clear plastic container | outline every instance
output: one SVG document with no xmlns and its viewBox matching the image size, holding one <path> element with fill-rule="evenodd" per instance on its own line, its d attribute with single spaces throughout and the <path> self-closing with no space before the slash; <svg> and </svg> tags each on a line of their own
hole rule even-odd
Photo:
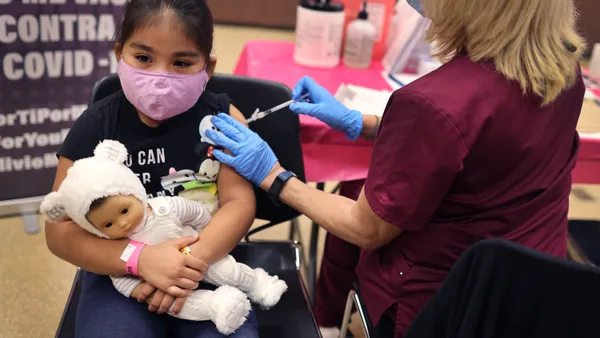
<svg viewBox="0 0 600 338">
<path fill-rule="evenodd" d="M 381 61 L 386 51 L 386 42 L 392 15 L 394 11 L 396 0 L 367 0 L 367 6 L 368 20 L 376 27 L 377 35 L 373 49 L 373 61 Z M 356 19 L 356 14 L 364 7 L 364 0 L 338 0 L 344 3 L 346 15 L 346 29 L 349 24 Z"/>
<path fill-rule="evenodd" d="M 312 67 L 327 68 L 331 68 L 339 66 L 345 18 L 344 7 L 342 4 L 329 2 L 319 3 L 305 1 L 297 8 L 296 39 L 296 44 L 293 58 L 295 62 L 301 65 Z"/>
<path fill-rule="evenodd" d="M 353 68 L 367 68 L 371 65 L 373 53 L 373 49 L 377 36 L 377 32 L 376 28 L 368 19 L 368 15 L 364 7 L 359 14 L 357 19 L 351 22 L 348 26 L 346 34 L 346 40 L 343 60 L 345 66 Z"/>
</svg>

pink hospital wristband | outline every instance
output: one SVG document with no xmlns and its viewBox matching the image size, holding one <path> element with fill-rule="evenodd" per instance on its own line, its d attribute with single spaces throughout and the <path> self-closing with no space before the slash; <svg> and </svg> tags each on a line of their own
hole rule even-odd
<svg viewBox="0 0 600 338">
<path fill-rule="evenodd" d="M 139 258 L 142 248 L 147 244 L 133 240 L 132 239 L 121 255 L 120 259 L 126 262 L 126 269 L 127 273 L 132 274 L 138 276 L 138 266 Z"/>
</svg>

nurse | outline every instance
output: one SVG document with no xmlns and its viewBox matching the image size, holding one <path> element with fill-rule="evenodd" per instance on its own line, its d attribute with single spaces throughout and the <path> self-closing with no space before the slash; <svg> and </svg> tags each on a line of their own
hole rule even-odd
<svg viewBox="0 0 600 338">
<path fill-rule="evenodd" d="M 344 132 L 351 140 L 376 135 L 370 170 L 365 184 L 356 201 L 311 188 L 280 166 L 269 146 L 256 134 L 229 116 L 222 114 L 212 120 L 222 133 L 212 132 L 207 136 L 231 152 L 214 152 L 217 158 L 269 193 L 275 202 L 282 201 L 306 215 L 334 236 L 362 248 L 355 271 L 370 316 L 378 331 L 376 337 L 403 337 L 415 316 L 439 287 L 463 251 L 482 239 L 493 237 L 507 239 L 559 257 L 566 257 L 567 217 L 572 171 L 577 158 L 579 139 L 576 129 L 585 90 L 577 62 L 585 44 L 574 30 L 575 10 L 572 0 L 421 0 L 412 6 L 432 21 L 427 36 L 439 46 L 439 54 L 446 62 L 441 68 L 394 92 L 389 101 L 380 125 L 378 119 L 346 108 L 310 78 L 302 78 L 294 90 L 294 99 L 309 92 L 309 100 L 291 105 L 293 111 L 318 118 L 333 128 Z"/>
</svg>

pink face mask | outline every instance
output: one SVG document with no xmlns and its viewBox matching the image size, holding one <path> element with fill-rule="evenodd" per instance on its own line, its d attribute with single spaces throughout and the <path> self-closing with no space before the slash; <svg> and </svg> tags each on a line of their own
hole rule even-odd
<svg viewBox="0 0 600 338">
<path fill-rule="evenodd" d="M 129 65 L 121 58 L 118 64 L 118 74 L 123 91 L 126 97 L 140 112 L 154 120 L 159 121 L 165 120 L 183 113 L 191 108 L 197 101 L 203 92 L 208 81 L 208 74 L 205 69 L 200 72 L 195 74 L 182 74 L 146 71 L 138 69 Z"/>
</svg>

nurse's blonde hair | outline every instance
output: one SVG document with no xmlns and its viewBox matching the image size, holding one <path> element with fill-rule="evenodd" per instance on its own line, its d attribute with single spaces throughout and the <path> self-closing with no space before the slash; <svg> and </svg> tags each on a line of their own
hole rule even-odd
<svg viewBox="0 0 600 338">
<path fill-rule="evenodd" d="M 569 88 L 574 82 L 578 73 L 577 64 L 585 44 L 575 29 L 576 11 L 572 0 L 421 0 L 425 14 L 432 21 L 428 33 L 428 40 L 434 41 L 438 57 L 448 60 L 459 53 L 466 52 L 473 61 L 493 60 L 497 70 L 509 79 L 517 81 L 524 92 L 534 93 L 542 98 L 542 105 L 547 105 L 556 99 L 563 90 Z"/>
</svg>

